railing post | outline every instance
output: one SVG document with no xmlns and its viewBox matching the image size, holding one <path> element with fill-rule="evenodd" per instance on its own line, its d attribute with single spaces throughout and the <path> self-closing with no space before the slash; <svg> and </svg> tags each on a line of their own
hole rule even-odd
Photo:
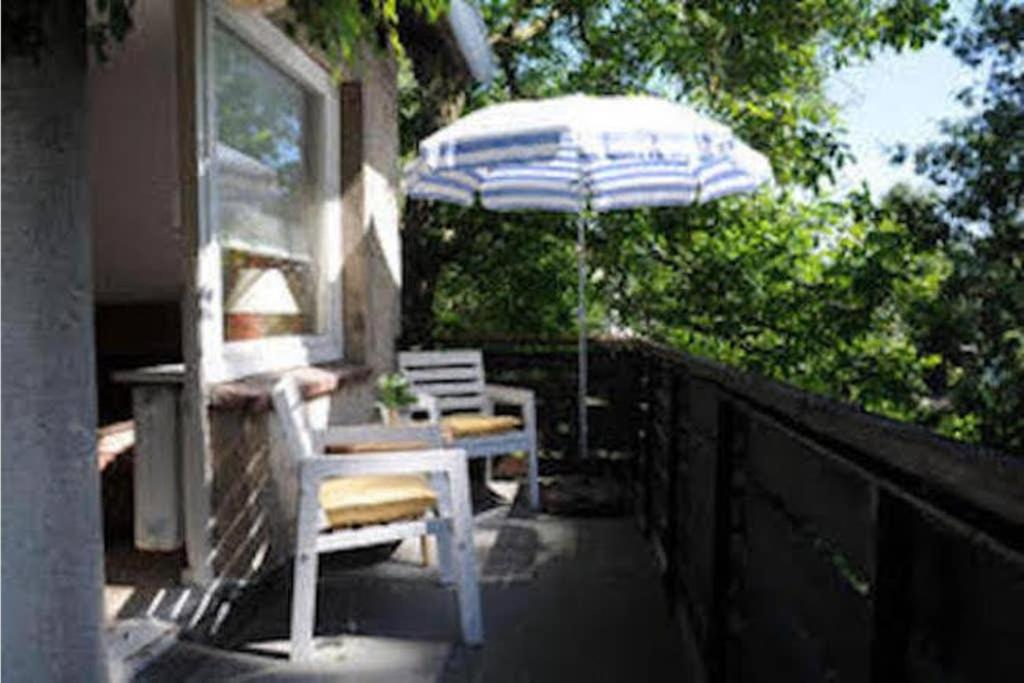
<svg viewBox="0 0 1024 683">
<path fill-rule="evenodd" d="M 910 567 L 911 563 L 908 558 L 909 541 L 901 526 L 901 501 L 875 484 L 874 489 L 874 558 L 872 600 L 871 669 L 871 680 L 879 682 L 903 679 L 906 674 L 903 664 L 909 632 L 908 616 L 912 610 L 907 602 Z"/>
<path fill-rule="evenodd" d="M 666 507 L 667 523 L 665 543 L 666 564 L 664 582 L 670 612 L 674 613 L 677 600 L 679 573 L 678 553 L 680 517 L 679 510 L 679 474 L 680 420 L 679 415 L 682 404 L 679 396 L 681 384 L 679 377 L 679 369 L 673 365 L 668 371 L 669 396 L 668 413 L 666 417 L 667 455 L 666 462 L 668 478 Z"/>
<path fill-rule="evenodd" d="M 650 534 L 652 527 L 652 522 L 653 446 L 653 428 L 654 402 L 652 394 L 653 378 L 653 361 L 646 352 L 642 358 L 641 373 L 641 393 L 642 427 L 638 473 L 638 478 L 640 497 L 638 512 L 641 530 L 646 535 Z"/>
<path fill-rule="evenodd" d="M 646 433 L 647 437 L 645 453 L 646 457 L 646 465 L 644 483 L 646 493 L 645 498 L 645 531 L 649 539 L 655 539 L 655 483 L 658 453 L 657 452 L 658 442 L 656 430 L 656 425 L 659 407 L 657 393 L 658 362 L 653 356 L 649 361 L 647 368 L 647 400 Z"/>
<path fill-rule="evenodd" d="M 748 443 L 748 426 L 746 417 L 732 400 L 726 400 L 716 391 L 718 416 L 714 489 L 713 587 L 706 653 L 709 678 L 713 681 L 736 680 L 736 671 L 730 667 L 729 642 L 736 634 L 731 633 L 731 614 L 738 592 L 743 588 L 737 583 L 742 580 L 743 572 L 741 565 L 744 552 L 743 503 L 745 479 L 742 467 Z"/>
</svg>

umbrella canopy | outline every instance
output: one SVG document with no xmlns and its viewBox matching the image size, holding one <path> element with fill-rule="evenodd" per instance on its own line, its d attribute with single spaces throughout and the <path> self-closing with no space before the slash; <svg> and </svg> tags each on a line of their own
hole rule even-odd
<svg viewBox="0 0 1024 683">
<path fill-rule="evenodd" d="M 587 207 L 599 212 L 640 207 L 702 203 L 725 195 L 748 192 L 772 178 L 768 161 L 741 141 L 726 127 L 681 104 L 647 96 L 596 97 L 575 95 L 545 100 L 512 102 L 490 106 L 472 113 L 421 141 L 419 157 L 410 164 L 406 176 L 407 193 L 414 198 L 440 200 L 470 206 L 478 195 L 484 208 L 495 210 L 540 210 L 578 212 Z"/>
<path fill-rule="evenodd" d="M 586 209 L 598 212 L 645 207 L 704 203 L 723 196 L 749 192 L 772 179 L 770 164 L 764 156 L 750 148 L 723 125 L 681 104 L 647 96 L 598 97 L 575 95 L 544 100 L 511 102 L 489 106 L 470 114 L 421 141 L 418 156 L 407 167 L 405 182 L 407 196 L 471 206 L 478 196 L 484 207 L 496 211 L 537 210 L 578 213 L 579 333 L 579 438 L 581 455 L 587 451 L 587 368 L 585 304 L 585 261 Z"/>
</svg>

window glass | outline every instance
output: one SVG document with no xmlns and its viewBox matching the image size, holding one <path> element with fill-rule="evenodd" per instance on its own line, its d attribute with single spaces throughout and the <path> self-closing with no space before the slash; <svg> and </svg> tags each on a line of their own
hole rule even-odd
<svg viewBox="0 0 1024 683">
<path fill-rule="evenodd" d="M 322 333 L 320 294 L 322 286 L 317 255 L 320 235 L 316 183 L 311 164 L 313 95 L 221 25 L 217 25 L 214 36 L 214 89 L 217 139 L 216 152 L 217 233 L 222 253 L 223 301 L 225 341 L 237 341 L 283 335 Z"/>
</svg>

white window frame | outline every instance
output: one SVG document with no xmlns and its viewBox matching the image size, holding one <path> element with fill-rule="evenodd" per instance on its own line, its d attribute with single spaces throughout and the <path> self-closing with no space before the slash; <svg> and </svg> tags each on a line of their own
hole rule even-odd
<svg viewBox="0 0 1024 683">
<path fill-rule="evenodd" d="M 338 360 L 343 357 L 341 272 L 342 232 L 340 177 L 340 107 L 338 90 L 330 74 L 268 20 L 256 14 L 235 10 L 221 0 L 208 0 L 201 4 L 197 50 L 197 112 L 199 171 L 199 242 L 198 265 L 201 354 L 205 379 L 209 382 L 225 381 L 264 372 Z M 213 49 L 214 28 L 220 24 L 312 94 L 311 128 L 317 143 L 310 148 L 318 195 L 320 232 L 319 251 L 321 280 L 326 282 L 317 300 L 324 331 L 320 334 L 286 335 L 243 341 L 225 341 L 224 336 L 222 261 L 217 221 L 217 192 L 215 178 L 215 153 L 217 137 Z"/>
</svg>

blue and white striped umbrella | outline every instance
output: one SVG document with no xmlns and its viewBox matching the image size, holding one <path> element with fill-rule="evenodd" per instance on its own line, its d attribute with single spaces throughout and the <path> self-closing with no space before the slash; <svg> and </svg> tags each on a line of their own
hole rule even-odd
<svg viewBox="0 0 1024 683">
<path fill-rule="evenodd" d="M 579 327 L 579 434 L 581 455 L 587 452 L 587 370 L 585 315 L 585 209 L 598 212 L 645 207 L 703 203 L 728 195 L 752 192 L 773 178 L 768 160 L 732 134 L 731 130 L 683 105 L 647 96 L 596 97 L 575 95 L 544 100 L 501 103 L 472 113 L 421 141 L 419 155 L 407 167 L 404 186 L 409 197 L 472 206 L 477 196 L 485 208 L 499 211 L 534 210 L 578 213 Z"/>
<path fill-rule="evenodd" d="M 470 206 L 478 195 L 483 207 L 494 210 L 538 210 L 578 212 L 588 206 L 598 212 L 641 207 L 702 203 L 725 195 L 749 192 L 772 178 L 768 161 L 733 135 L 728 128 L 680 104 L 647 96 L 595 97 L 576 95 L 546 100 L 504 103 L 478 110 L 420 142 L 420 153 L 406 171 L 406 191 L 410 197 L 443 201 Z"/>
</svg>

